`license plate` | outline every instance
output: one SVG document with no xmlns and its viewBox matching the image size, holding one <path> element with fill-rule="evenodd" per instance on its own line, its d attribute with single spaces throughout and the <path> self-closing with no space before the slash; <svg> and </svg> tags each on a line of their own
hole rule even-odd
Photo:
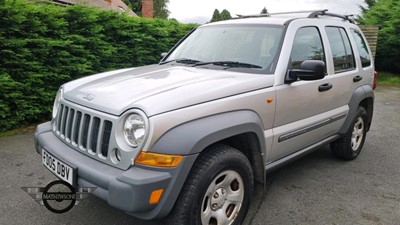
<svg viewBox="0 0 400 225">
<path fill-rule="evenodd" d="M 66 164 L 55 157 L 43 149 L 42 150 L 42 161 L 43 165 L 47 168 L 54 174 L 61 179 L 67 182 L 73 186 L 73 182 L 74 172 L 72 167 Z"/>
</svg>

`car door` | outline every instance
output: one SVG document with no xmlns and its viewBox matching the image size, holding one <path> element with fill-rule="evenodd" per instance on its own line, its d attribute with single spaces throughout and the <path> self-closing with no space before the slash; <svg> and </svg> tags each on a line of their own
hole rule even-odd
<svg viewBox="0 0 400 225">
<path fill-rule="evenodd" d="M 276 86 L 276 95 L 277 101 L 273 132 L 273 139 L 272 149 L 269 162 L 273 162 L 335 134 L 339 129 L 345 118 L 348 108 L 344 100 L 339 100 L 341 89 L 336 83 L 338 78 L 329 75 L 328 71 L 332 72 L 332 54 L 330 53 L 326 35 L 322 25 L 317 26 L 301 26 L 297 30 L 292 41 L 291 50 L 287 70 L 294 69 L 299 69 L 302 62 L 306 60 L 320 60 L 325 62 L 327 66 L 327 76 L 321 80 L 307 81 L 298 80 L 290 83 L 286 83 Z"/>
</svg>

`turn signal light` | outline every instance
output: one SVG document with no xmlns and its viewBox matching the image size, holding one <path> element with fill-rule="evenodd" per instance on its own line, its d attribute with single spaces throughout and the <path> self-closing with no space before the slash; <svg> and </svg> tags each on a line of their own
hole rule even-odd
<svg viewBox="0 0 400 225">
<path fill-rule="evenodd" d="M 179 165 L 183 157 L 184 156 L 178 155 L 173 155 L 163 154 L 148 152 L 144 152 L 142 151 L 136 158 L 134 162 L 140 164 L 151 166 L 160 167 L 175 167 Z"/>
<path fill-rule="evenodd" d="M 159 189 L 152 191 L 152 192 L 150 196 L 149 203 L 152 204 L 157 204 L 159 201 L 161 197 L 164 190 L 165 189 Z"/>
</svg>

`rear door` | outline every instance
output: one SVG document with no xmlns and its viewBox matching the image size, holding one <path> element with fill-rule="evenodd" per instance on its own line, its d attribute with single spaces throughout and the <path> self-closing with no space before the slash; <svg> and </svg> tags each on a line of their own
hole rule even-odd
<svg viewBox="0 0 400 225">
<path fill-rule="evenodd" d="M 371 54 L 371 51 L 368 44 L 365 39 L 365 38 L 360 30 L 355 27 L 348 30 L 350 31 L 349 37 L 354 37 L 349 39 L 353 41 L 352 44 L 355 54 L 355 60 L 358 66 L 357 67 L 359 68 L 358 73 L 356 76 L 360 76 L 355 80 L 359 80 L 359 81 L 355 83 L 355 87 L 361 86 L 367 84 L 371 84 L 373 81 L 374 77 L 374 67 L 373 58 Z M 359 77 L 362 77 L 361 81 Z"/>
</svg>

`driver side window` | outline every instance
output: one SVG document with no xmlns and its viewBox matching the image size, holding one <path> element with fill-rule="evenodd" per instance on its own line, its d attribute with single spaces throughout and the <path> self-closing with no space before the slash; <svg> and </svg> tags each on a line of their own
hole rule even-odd
<svg viewBox="0 0 400 225">
<path fill-rule="evenodd" d="M 290 63 L 289 64 L 290 68 L 295 69 L 300 69 L 300 64 L 306 60 L 320 60 L 326 63 L 325 54 L 321 38 L 319 31 L 317 27 L 303 27 L 298 30 L 295 37 L 291 53 Z"/>
</svg>

